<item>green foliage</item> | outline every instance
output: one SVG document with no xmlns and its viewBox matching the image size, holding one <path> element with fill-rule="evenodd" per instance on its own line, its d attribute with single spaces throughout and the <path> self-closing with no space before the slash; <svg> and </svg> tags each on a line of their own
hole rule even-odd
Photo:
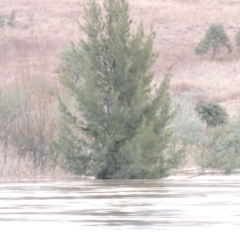
<svg viewBox="0 0 240 240">
<path fill-rule="evenodd" d="M 81 53 L 80 49 L 79 49 L 73 45 L 73 46 L 67 49 L 63 52 L 61 56 L 63 63 L 59 68 L 58 71 L 59 74 L 64 74 L 67 76 L 75 83 L 79 82 L 80 80 L 81 65 L 82 65 L 80 60 L 79 60 L 81 57 Z"/>
<path fill-rule="evenodd" d="M 238 46 L 240 46 L 240 31 L 238 31 L 235 36 L 236 44 Z"/>
<path fill-rule="evenodd" d="M 201 137 L 201 133 L 205 130 L 205 127 L 201 120 L 197 116 L 194 107 L 194 102 L 195 92 L 187 92 L 182 96 L 174 98 L 174 108 L 178 110 L 173 122 L 174 128 L 174 133 L 173 131 L 171 146 L 182 146 L 184 153 L 184 164 L 186 164 L 193 161 L 193 156 L 196 151 L 196 147 L 199 142 Z"/>
<path fill-rule="evenodd" d="M 240 164 L 240 137 L 237 125 L 231 126 L 222 126 L 212 129 L 206 134 L 202 135 L 200 143 L 202 143 L 198 145 L 198 150 L 196 156 L 196 162 L 201 166 L 203 170 L 208 169 L 212 169 L 213 172 L 215 169 L 222 170 L 226 173 L 231 173 L 234 169 L 239 168 Z"/>
<path fill-rule="evenodd" d="M 1 14 L 0 16 L 0 28 L 4 27 L 5 25 L 5 19 Z"/>
<path fill-rule="evenodd" d="M 94 0 L 89 0 L 85 7 L 85 23 L 79 27 L 87 36 L 86 40 L 81 40 L 79 46 L 67 50 L 63 55 L 63 68 L 59 75 L 61 82 L 71 91 L 71 97 L 66 99 L 73 99 L 73 105 L 68 101 L 60 100 L 61 117 L 59 139 L 55 144 L 57 148 L 63 155 L 64 167 L 70 171 L 79 174 L 93 174 L 99 179 L 122 178 L 155 178 L 159 177 L 171 168 L 177 165 L 177 151 L 173 154 L 169 149 L 172 133 L 170 125 L 174 116 L 171 110 L 171 103 L 169 93 L 169 85 L 171 73 L 166 74 L 160 86 L 150 87 L 154 75 L 150 70 L 157 57 L 153 52 L 153 42 L 156 35 L 152 30 L 149 35 L 145 34 L 142 23 L 138 26 L 136 32 L 132 34 L 128 3 L 124 0 L 104 0 L 103 8 Z"/>
<path fill-rule="evenodd" d="M 185 164 L 195 162 L 201 169 L 204 173 L 205 170 L 219 171 L 229 174 L 240 167 L 240 118 L 235 122 L 228 122 L 227 124 L 221 125 L 206 129 L 205 122 L 207 121 L 202 121 L 197 115 L 194 106 L 194 99 L 195 97 L 194 92 L 187 92 L 185 95 L 175 99 L 175 106 L 179 109 L 173 122 L 174 128 L 173 140 L 172 144 L 180 145 L 183 146 L 185 155 Z"/>
<path fill-rule="evenodd" d="M 232 48 L 229 42 L 229 39 L 222 25 L 218 24 L 212 24 L 207 31 L 204 38 L 201 41 L 195 49 L 196 54 L 202 55 L 206 54 L 211 48 L 213 51 L 212 59 L 213 57 L 214 59 L 215 54 L 219 51 L 222 46 L 225 46 L 229 51 L 230 53 L 232 50 Z"/>
<path fill-rule="evenodd" d="M 215 127 L 217 126 L 226 124 L 228 120 L 228 116 L 224 108 L 221 107 L 218 103 L 212 102 L 207 102 L 197 105 L 196 109 L 195 109 L 198 115 L 203 122 L 206 122 L 208 127 Z"/>
</svg>

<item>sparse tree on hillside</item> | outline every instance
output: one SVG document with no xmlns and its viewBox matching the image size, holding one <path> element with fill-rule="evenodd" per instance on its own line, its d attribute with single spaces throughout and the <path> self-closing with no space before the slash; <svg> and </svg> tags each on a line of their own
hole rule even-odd
<svg viewBox="0 0 240 240">
<path fill-rule="evenodd" d="M 178 151 L 170 155 L 168 149 L 170 143 L 171 133 L 170 123 L 173 117 L 170 107 L 169 85 L 171 74 L 167 73 L 159 86 L 151 87 L 153 76 L 151 68 L 156 59 L 157 55 L 153 53 L 153 43 L 155 35 L 153 31 L 146 35 L 142 23 L 138 26 L 136 33 L 132 33 L 131 25 L 132 21 L 129 17 L 129 7 L 126 0 L 104 0 L 102 9 L 95 0 L 89 0 L 85 7 L 85 24 L 80 26 L 88 40 L 81 40 L 79 46 L 73 48 L 64 60 L 65 64 L 60 75 L 60 80 L 70 91 L 73 99 L 66 101 L 60 100 L 61 113 L 60 132 L 56 146 L 63 154 L 64 167 L 77 174 L 93 174 L 100 179 L 125 178 L 157 178 L 176 165 L 179 156 Z M 77 67 L 78 81 L 76 81 L 75 66 Z M 77 61 L 73 64 L 67 65 L 72 61 Z"/>
<path fill-rule="evenodd" d="M 240 31 L 238 31 L 235 36 L 236 44 L 239 48 L 240 46 Z"/>
<path fill-rule="evenodd" d="M 13 28 L 15 27 L 16 13 L 16 11 L 14 10 L 12 10 L 9 16 L 9 18 L 7 22 L 7 25 Z"/>
<path fill-rule="evenodd" d="M 4 27 L 5 25 L 5 19 L 1 14 L 0 16 L 0 28 Z"/>
<path fill-rule="evenodd" d="M 204 38 L 201 41 L 195 49 L 196 54 L 202 55 L 206 54 L 211 48 L 213 50 L 212 59 L 214 58 L 216 53 L 219 51 L 222 46 L 226 47 L 228 49 L 229 53 L 232 52 L 232 48 L 229 41 L 228 37 L 222 25 L 218 24 L 212 24 L 207 31 Z"/>
</svg>

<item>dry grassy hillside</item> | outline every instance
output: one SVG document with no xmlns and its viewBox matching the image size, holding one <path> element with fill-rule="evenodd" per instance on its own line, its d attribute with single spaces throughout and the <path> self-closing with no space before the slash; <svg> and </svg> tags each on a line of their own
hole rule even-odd
<svg viewBox="0 0 240 240">
<path fill-rule="evenodd" d="M 156 81 L 160 81 L 167 67 L 174 62 L 174 75 L 172 79 L 172 93 L 177 94 L 189 90 L 196 90 L 196 99 L 217 99 L 228 111 L 232 116 L 240 105 L 240 53 L 235 45 L 234 35 L 240 28 L 240 2 L 236 0 L 140 0 L 129 0 L 132 17 L 137 21 L 142 20 L 147 27 L 152 22 L 157 33 L 155 44 L 156 51 L 160 52 L 160 57 L 155 67 Z M 0 14 L 8 19 L 12 10 L 16 10 L 16 17 L 13 28 L 8 26 L 0 29 L 0 78 L 2 87 L 10 82 L 20 81 L 27 82 L 37 77 L 53 84 L 57 84 L 57 79 L 54 73 L 59 61 L 59 55 L 63 49 L 69 45 L 70 41 L 76 42 L 80 35 L 76 21 L 77 19 L 82 20 L 83 6 L 83 0 L 1 0 L 0 5 Z M 195 56 L 194 48 L 204 35 L 210 23 L 219 23 L 223 25 L 234 47 L 233 53 L 229 54 L 223 50 L 214 61 L 210 61 L 210 55 L 202 56 Z"/>
</svg>

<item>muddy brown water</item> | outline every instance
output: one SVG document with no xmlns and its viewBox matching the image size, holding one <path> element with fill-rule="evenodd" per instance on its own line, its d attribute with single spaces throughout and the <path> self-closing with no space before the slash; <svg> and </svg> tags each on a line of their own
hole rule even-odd
<svg viewBox="0 0 240 240">
<path fill-rule="evenodd" d="M 151 233 L 155 237 L 160 233 L 170 236 L 169 234 L 188 234 L 192 232 L 197 237 L 207 231 L 224 234 L 232 233 L 240 231 L 240 177 L 230 176 L 211 177 L 207 177 L 155 180 L 105 181 L 74 179 L 28 179 L 15 181 L 11 180 L 0 180 L 0 233 L 5 234 L 3 239 L 11 239 L 16 239 L 18 234 L 26 235 L 30 238 L 34 236 L 39 238 L 52 239 L 50 231 L 56 237 L 57 232 L 64 239 L 68 238 L 71 234 L 76 237 L 80 230 L 90 236 L 102 234 L 110 240 L 114 236 L 122 239 L 121 234 L 127 233 L 145 239 Z"/>
</svg>

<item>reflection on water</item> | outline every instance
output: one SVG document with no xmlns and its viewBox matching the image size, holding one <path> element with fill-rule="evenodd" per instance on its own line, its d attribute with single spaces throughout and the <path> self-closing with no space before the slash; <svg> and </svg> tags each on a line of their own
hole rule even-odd
<svg viewBox="0 0 240 240">
<path fill-rule="evenodd" d="M 3 223 L 7 226 L 13 226 L 14 223 L 21 224 L 27 223 L 36 224 L 66 224 L 69 226 L 90 227 L 90 229 L 127 230 L 149 230 L 154 231 L 158 230 L 181 229 L 191 227 L 191 229 L 202 227 L 213 227 L 230 226 L 232 227 L 240 225 L 240 178 L 230 177 L 212 177 L 208 178 L 197 178 L 177 180 L 167 180 L 109 181 L 83 180 L 70 179 L 68 180 L 46 179 L 42 179 L 15 181 L 0 181 L 0 229 Z"/>
</svg>

